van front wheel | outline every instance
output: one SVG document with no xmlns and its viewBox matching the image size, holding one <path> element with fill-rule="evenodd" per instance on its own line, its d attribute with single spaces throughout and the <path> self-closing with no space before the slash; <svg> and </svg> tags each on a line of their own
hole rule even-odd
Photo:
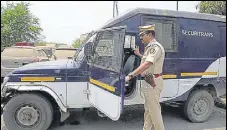
<svg viewBox="0 0 227 130">
<path fill-rule="evenodd" d="M 31 93 L 32 94 L 20 94 L 14 97 L 6 104 L 5 109 L 3 113 L 3 116 L 4 122 L 6 126 L 9 130 L 47 130 L 51 124 L 53 119 L 53 110 L 52 106 L 48 100 L 44 97 L 40 95 Z"/>
<path fill-rule="evenodd" d="M 184 106 L 184 113 L 187 119 L 188 118 L 191 122 L 198 123 L 205 122 L 210 116 L 213 110 L 214 106 L 214 100 L 211 94 L 208 92 L 204 90 L 197 90 L 193 92 L 192 92 L 189 97 Z"/>
</svg>

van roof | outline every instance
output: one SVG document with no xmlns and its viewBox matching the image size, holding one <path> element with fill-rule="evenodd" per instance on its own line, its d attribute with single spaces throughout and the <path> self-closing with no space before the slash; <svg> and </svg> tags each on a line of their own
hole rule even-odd
<svg viewBox="0 0 227 130">
<path fill-rule="evenodd" d="M 135 9 L 131 9 L 121 14 L 107 22 L 102 28 L 108 27 L 116 24 L 129 18 L 139 14 L 152 15 L 165 16 L 170 17 L 187 18 L 198 19 L 209 20 L 221 22 L 226 22 L 226 16 L 220 15 L 209 14 L 203 13 L 188 12 L 184 11 L 180 11 L 170 10 L 160 9 L 142 8 L 133 8 Z"/>
<path fill-rule="evenodd" d="M 9 47 L 6 48 L 19 48 L 32 49 L 39 50 L 43 50 L 43 48 L 39 48 L 32 46 L 13 46 Z"/>
<path fill-rule="evenodd" d="M 47 49 L 51 48 L 55 48 L 57 47 L 45 46 L 35 46 L 36 48 Z"/>
<path fill-rule="evenodd" d="M 37 47 L 31 46 L 13 46 L 9 47 L 6 48 L 24 48 L 31 49 L 35 49 Z"/>
</svg>

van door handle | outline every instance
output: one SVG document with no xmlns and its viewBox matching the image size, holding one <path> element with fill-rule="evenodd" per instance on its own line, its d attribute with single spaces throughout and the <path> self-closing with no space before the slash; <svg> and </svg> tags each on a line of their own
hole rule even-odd
<svg viewBox="0 0 227 130">
<path fill-rule="evenodd" d="M 219 59 L 221 56 L 221 54 L 219 54 Z"/>
</svg>

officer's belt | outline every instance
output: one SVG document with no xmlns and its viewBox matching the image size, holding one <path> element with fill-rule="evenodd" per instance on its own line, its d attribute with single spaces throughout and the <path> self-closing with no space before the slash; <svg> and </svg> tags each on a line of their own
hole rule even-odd
<svg viewBox="0 0 227 130">
<path fill-rule="evenodd" d="M 153 74 L 154 76 L 154 78 L 158 78 L 158 77 L 162 76 L 162 72 L 161 74 Z M 144 77 L 141 76 L 141 80 L 144 80 Z"/>
</svg>

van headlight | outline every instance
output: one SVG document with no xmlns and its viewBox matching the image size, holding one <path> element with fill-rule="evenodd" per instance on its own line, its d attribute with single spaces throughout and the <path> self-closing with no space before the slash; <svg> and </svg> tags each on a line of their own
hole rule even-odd
<svg viewBox="0 0 227 130">
<path fill-rule="evenodd" d="M 1 97 L 2 95 L 2 94 L 4 87 L 8 81 L 9 79 L 9 77 L 5 77 L 1 86 Z"/>
<path fill-rule="evenodd" d="M 9 79 L 9 77 L 5 77 L 1 86 L 1 91 L 3 87 L 8 81 Z"/>
</svg>

